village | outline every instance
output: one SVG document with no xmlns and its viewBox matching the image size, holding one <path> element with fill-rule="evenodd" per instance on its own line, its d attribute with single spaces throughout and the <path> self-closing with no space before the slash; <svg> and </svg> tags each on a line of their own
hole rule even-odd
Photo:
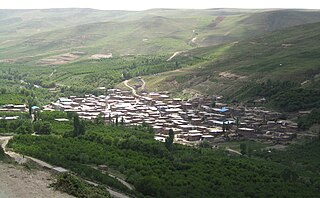
<svg viewBox="0 0 320 198">
<path fill-rule="evenodd" d="M 164 142 L 167 137 L 170 129 L 174 131 L 174 142 L 189 145 L 194 145 L 206 140 L 213 143 L 237 139 L 259 139 L 276 143 L 284 143 L 290 141 L 295 138 L 298 130 L 297 124 L 291 121 L 280 119 L 280 113 L 269 111 L 261 107 L 250 107 L 228 106 L 222 102 L 223 98 L 221 96 L 215 97 L 198 97 L 185 101 L 179 98 L 172 98 L 165 92 L 158 93 L 154 92 L 148 93 L 145 92 L 140 95 L 134 94 L 130 91 L 125 91 L 118 89 L 107 89 L 105 95 L 96 96 L 92 95 L 86 95 L 83 97 L 71 96 L 67 98 L 59 98 L 57 101 L 43 107 L 43 111 L 55 111 L 74 112 L 78 114 L 80 118 L 88 120 L 94 120 L 98 117 L 103 118 L 106 124 L 139 125 L 146 124 L 151 125 L 155 132 L 155 139 Z M 68 121 L 64 119 L 57 119 L 57 121 Z"/>
</svg>

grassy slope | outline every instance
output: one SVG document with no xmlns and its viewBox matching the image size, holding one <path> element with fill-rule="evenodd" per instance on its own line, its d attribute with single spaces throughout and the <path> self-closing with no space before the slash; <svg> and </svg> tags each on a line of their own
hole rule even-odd
<svg viewBox="0 0 320 198">
<path fill-rule="evenodd" d="M 315 11 L 279 10 L 278 11 L 218 9 L 206 10 L 175 10 L 161 9 L 138 12 L 116 11 L 102 11 L 87 9 L 55 9 L 51 10 L 0 10 L 1 21 L 0 36 L 0 58 L 4 59 L 43 54 L 47 56 L 54 54 L 60 54 L 68 51 L 77 50 L 85 51 L 91 54 L 98 53 L 112 52 L 116 54 L 139 54 L 172 53 L 179 50 L 187 50 L 199 46 L 214 45 L 232 41 L 236 41 L 272 30 L 311 22 L 320 21 L 319 13 Z M 221 22 L 217 24 L 217 17 L 225 17 Z M 197 37 L 194 43 L 190 45 L 190 39 Z M 193 29 L 197 34 L 193 33 Z"/>
<path fill-rule="evenodd" d="M 146 77 L 150 89 L 164 89 L 168 88 L 174 91 L 178 91 L 190 89 L 210 94 L 224 94 L 229 95 L 236 92 L 241 87 L 249 82 L 256 81 L 263 81 L 267 79 L 282 80 L 292 80 L 301 83 L 307 80 L 314 79 L 316 83 L 319 78 L 320 66 L 318 61 L 320 40 L 318 38 L 318 33 L 320 30 L 320 23 L 299 26 L 277 31 L 252 39 L 244 40 L 239 42 L 212 47 L 200 48 L 182 54 L 173 61 L 186 58 L 200 58 L 204 60 L 200 63 L 183 69 L 176 72 L 174 71 L 163 73 L 158 76 Z M 222 72 L 228 72 L 239 76 L 232 78 L 227 78 L 219 76 Z M 312 86 L 310 83 L 304 86 Z"/>
<path fill-rule="evenodd" d="M 122 73 L 130 72 L 131 77 L 172 70 L 174 71 L 146 77 L 148 88 L 154 90 L 168 90 L 185 95 L 196 92 L 232 95 L 249 81 L 271 78 L 282 79 L 294 79 L 299 82 L 309 79 L 312 74 L 317 74 L 317 62 L 313 56 L 317 56 L 317 36 L 318 26 L 310 25 L 294 28 L 270 34 L 265 32 L 281 28 L 286 22 L 290 26 L 320 20 L 319 13 L 314 11 L 280 10 L 276 11 L 219 9 L 205 10 L 172 10 L 162 9 L 139 12 L 113 11 L 101 11 L 85 9 L 59 9 L 55 10 L 42 10 L 12 11 L 0 10 L 1 19 L 0 23 L 4 24 L 0 29 L 0 59 L 15 59 L 12 63 L 0 62 L 0 68 L 5 73 L 11 69 L 27 82 L 38 80 L 49 82 L 54 82 L 60 85 L 87 86 L 91 88 L 99 86 L 112 86 L 122 80 Z M 88 53 L 68 64 L 56 66 L 48 65 L 41 65 L 40 59 L 48 58 L 74 51 L 83 51 Z M 111 60 L 97 61 L 86 60 L 93 54 L 112 52 L 115 56 L 127 54 L 152 54 L 148 56 L 141 55 L 116 57 Z M 239 75 L 244 78 L 231 78 L 219 77 L 220 73 L 226 71 Z M 165 61 L 177 50 L 186 51 L 169 62 Z M 262 37 L 237 42 L 253 35 L 265 33 Z M 320 84 L 319 74 L 313 83 L 304 85 L 314 87 Z M 44 21 L 47 25 L 40 24 L 40 27 L 29 25 L 34 21 Z M 219 24 L 214 26 L 218 16 L 226 17 Z M 1 34 L 11 28 L 13 34 Z M 15 37 L 12 41 L 6 42 L 7 36 Z M 192 37 L 197 37 L 194 44 L 189 44 Z M 6 80 L 4 84 L 12 83 L 16 82 Z M 286 47 L 280 44 L 295 44 Z M 206 47 L 200 46 L 215 45 Z"/>
</svg>

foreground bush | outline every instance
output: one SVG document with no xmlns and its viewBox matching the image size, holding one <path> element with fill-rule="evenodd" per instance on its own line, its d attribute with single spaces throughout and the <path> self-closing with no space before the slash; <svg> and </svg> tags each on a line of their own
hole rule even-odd
<svg viewBox="0 0 320 198">
<path fill-rule="evenodd" d="M 57 190 L 61 190 L 59 191 L 65 192 L 76 197 L 85 198 L 105 198 L 110 197 L 109 193 L 105 188 L 92 186 L 86 183 L 75 176 L 74 176 L 70 174 L 62 174 L 57 177 L 57 181 L 51 185 Z"/>
</svg>

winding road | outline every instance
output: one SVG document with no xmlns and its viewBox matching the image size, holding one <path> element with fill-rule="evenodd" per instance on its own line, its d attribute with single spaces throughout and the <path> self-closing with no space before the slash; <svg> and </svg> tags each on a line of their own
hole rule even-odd
<svg viewBox="0 0 320 198">
<path fill-rule="evenodd" d="M 5 137 L 0 137 L 0 141 L 2 141 L 2 142 L 1 146 L 5 153 L 6 154 L 9 156 L 19 164 L 24 164 L 28 161 L 26 160 L 30 160 L 36 163 L 42 167 L 44 167 L 50 169 L 54 168 L 55 167 L 43 161 L 32 157 L 26 156 L 16 153 L 12 151 L 8 151 L 6 148 L 7 144 L 8 144 L 9 140 L 13 138 L 13 136 L 3 136 Z M 127 195 L 123 194 L 112 189 L 108 187 L 106 187 L 106 188 L 112 197 L 117 198 L 129 198 Z M 95 183 L 87 180 L 84 180 L 89 184 L 97 186 L 98 184 Z M 125 182 L 127 187 L 130 189 L 132 189 L 132 188 L 129 184 L 124 181 L 121 180 L 120 182 L 124 183 Z M 119 178 L 109 174 L 110 176 L 115 178 L 119 180 Z"/>
<path fill-rule="evenodd" d="M 124 83 L 124 85 L 130 89 L 131 89 L 133 95 L 137 97 L 143 97 L 140 95 L 138 95 L 136 89 L 131 86 L 128 84 L 128 80 L 126 80 L 122 83 Z M 142 91 L 145 87 L 145 82 L 142 78 L 141 80 L 143 83 L 143 85 L 141 87 Z"/>
<path fill-rule="evenodd" d="M 143 84 L 142 85 L 140 89 L 141 89 L 142 92 L 145 88 L 145 84 L 146 85 L 145 81 L 141 78 L 140 80 L 141 80 Z"/>
<path fill-rule="evenodd" d="M 137 94 L 135 89 L 128 84 L 128 80 L 126 80 L 122 83 L 124 83 L 124 85 L 130 89 L 131 89 L 133 95 L 137 97 L 141 97 L 141 96 Z"/>
<path fill-rule="evenodd" d="M 15 161 L 19 164 L 23 164 L 27 162 L 27 158 L 17 153 L 11 151 L 7 151 L 6 147 L 9 141 L 9 140 L 13 138 L 13 136 L 8 136 L 4 137 L 0 137 L 0 141 L 1 140 L 3 141 L 1 145 L 2 148 L 5 154 L 9 156 Z"/>
</svg>

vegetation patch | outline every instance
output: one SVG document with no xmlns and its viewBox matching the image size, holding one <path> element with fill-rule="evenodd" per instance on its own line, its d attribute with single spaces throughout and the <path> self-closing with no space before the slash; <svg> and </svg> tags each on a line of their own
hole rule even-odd
<svg viewBox="0 0 320 198">
<path fill-rule="evenodd" d="M 65 192 L 76 197 L 83 198 L 93 198 L 91 197 L 100 198 L 106 198 L 111 197 L 106 188 L 93 186 L 87 183 L 75 176 L 70 174 L 63 174 L 58 176 L 56 182 L 51 185 L 53 187 L 57 190 L 64 192 Z"/>
<path fill-rule="evenodd" d="M 25 100 L 24 101 L 24 96 L 16 93 L 3 93 L 5 94 L 0 94 L 0 105 L 11 104 L 23 104 Z"/>
<path fill-rule="evenodd" d="M 139 195 L 159 197 L 208 197 L 217 196 L 221 197 L 238 196 L 286 196 L 309 196 L 316 195 L 318 191 L 315 184 L 310 185 L 295 177 L 305 177 L 303 172 L 282 171 L 288 169 L 292 170 L 291 165 L 275 161 L 268 161 L 260 158 L 240 156 L 228 156 L 222 151 L 203 148 L 193 148 L 175 144 L 168 149 L 167 145 L 153 140 L 153 134 L 142 127 L 132 127 L 93 125 L 87 124 L 85 134 L 72 138 L 65 138 L 50 136 L 37 136 L 25 135 L 15 136 L 9 144 L 15 151 L 38 158 L 59 166 L 63 166 L 76 172 L 82 176 L 122 190 L 122 191 L 130 193 L 129 189 L 116 181 L 110 182 L 104 174 L 86 165 L 95 165 L 104 164 L 125 175 L 129 183 L 133 184 Z M 289 178 L 293 175 L 293 180 L 283 177 L 282 174 L 287 174 Z"/>
</svg>

